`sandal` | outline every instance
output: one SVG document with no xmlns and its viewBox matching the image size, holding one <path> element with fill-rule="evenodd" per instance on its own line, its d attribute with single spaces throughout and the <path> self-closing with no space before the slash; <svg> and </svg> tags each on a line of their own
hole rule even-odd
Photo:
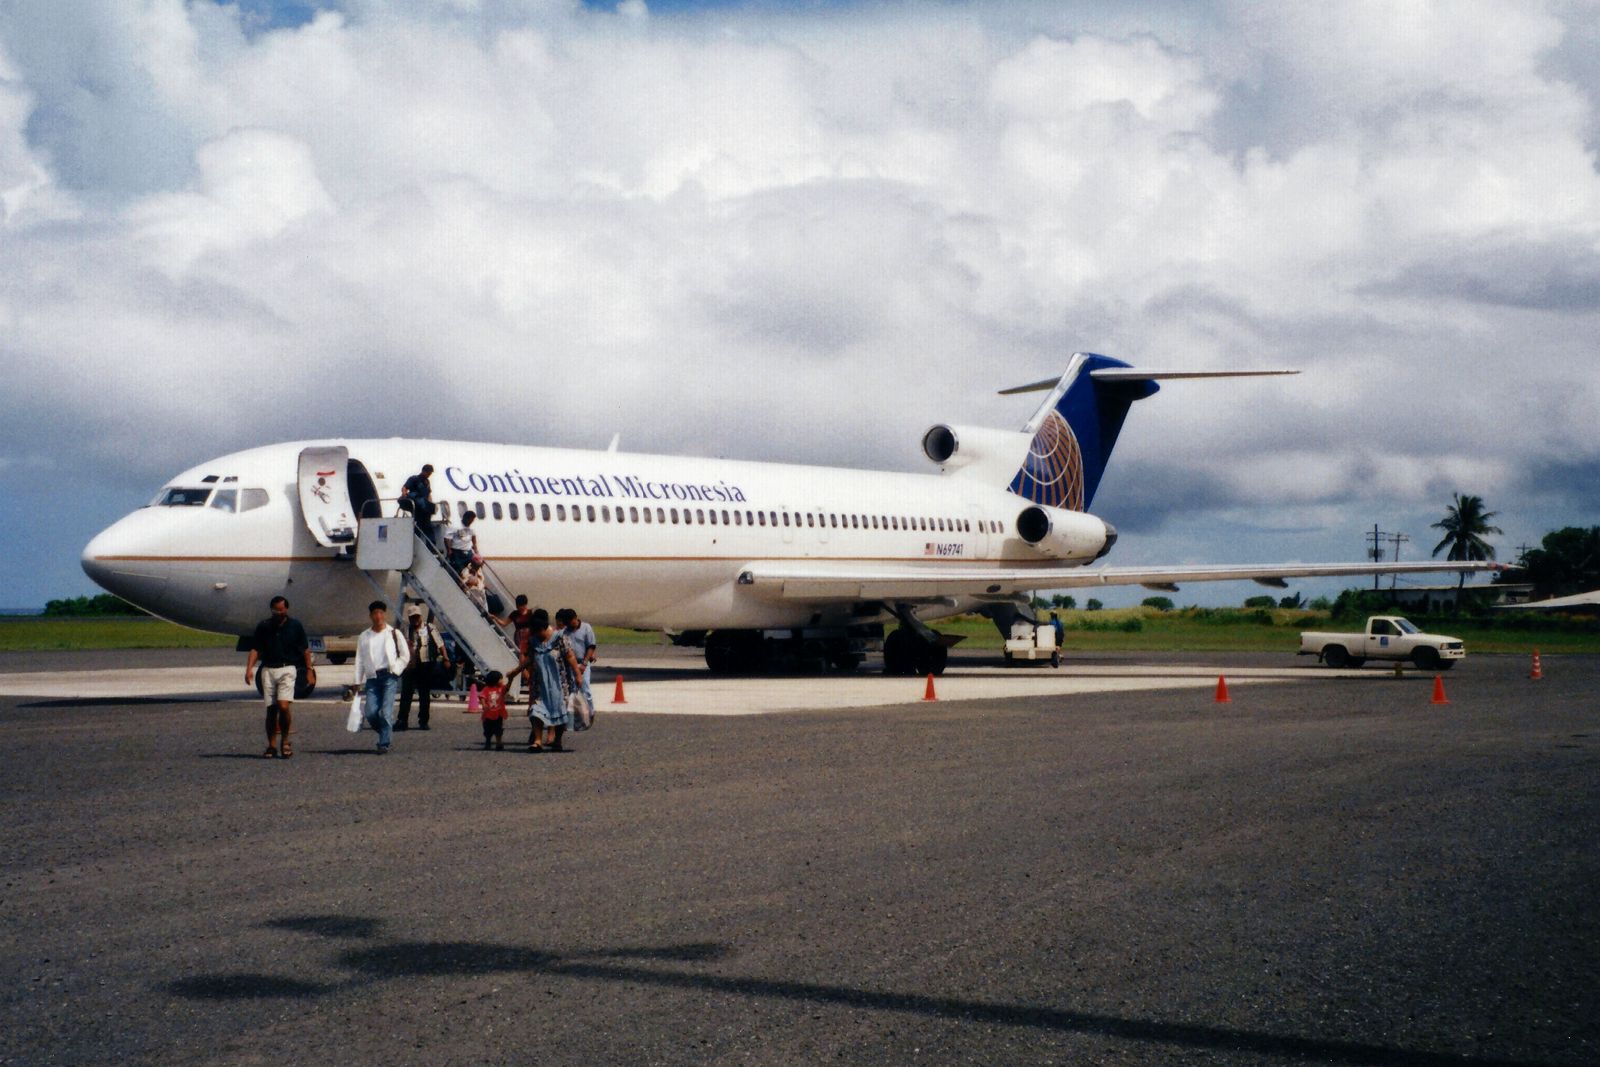
<svg viewBox="0 0 1600 1067">
<path fill-rule="evenodd" d="M 291 743 L 286 739 L 282 743 L 280 754 L 280 758 L 285 759 L 292 758 L 293 754 Z"/>
<path fill-rule="evenodd" d="M 538 754 L 542 753 L 546 750 L 542 744 L 535 742 L 530 742 L 528 748 L 529 754 Z"/>
<path fill-rule="evenodd" d="M 268 759 L 277 758 L 278 754 L 277 749 L 273 746 L 269 745 L 263 753 L 261 757 Z"/>
</svg>

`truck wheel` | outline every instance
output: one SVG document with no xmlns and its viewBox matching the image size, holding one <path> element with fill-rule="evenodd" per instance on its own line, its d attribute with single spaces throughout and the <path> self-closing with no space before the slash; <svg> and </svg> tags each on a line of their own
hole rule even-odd
<svg viewBox="0 0 1600 1067">
<path fill-rule="evenodd" d="M 1454 660 L 1441 660 L 1438 666 L 1439 669 L 1447 671 L 1453 668 L 1458 661 Z"/>
<path fill-rule="evenodd" d="M 326 656 L 330 664 L 337 665 L 343 665 L 349 661 L 349 655 L 345 653 L 330 653 Z"/>
<path fill-rule="evenodd" d="M 1323 660 L 1328 667 L 1337 669 L 1346 666 L 1348 659 L 1348 652 L 1344 646 L 1332 645 L 1326 648 L 1323 653 Z"/>
<path fill-rule="evenodd" d="M 1347 665 L 1351 668 L 1359 668 L 1363 667 L 1366 661 L 1365 657 L 1350 657 L 1347 662 Z"/>
<path fill-rule="evenodd" d="M 1435 670 L 1440 669 L 1441 659 L 1436 649 L 1424 645 L 1414 650 L 1412 658 L 1417 668 L 1425 670 Z"/>
</svg>

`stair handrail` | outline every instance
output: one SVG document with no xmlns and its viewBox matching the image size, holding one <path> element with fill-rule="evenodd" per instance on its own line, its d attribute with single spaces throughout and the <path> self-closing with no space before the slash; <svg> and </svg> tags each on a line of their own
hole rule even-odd
<svg viewBox="0 0 1600 1067">
<path fill-rule="evenodd" d="M 420 529 L 414 529 L 414 538 L 417 543 L 432 555 L 441 568 L 449 575 L 457 587 L 478 610 L 481 618 L 491 626 L 509 650 L 520 656 L 520 651 L 486 606 L 480 607 L 467 591 L 461 576 L 450 564 L 446 551 L 423 534 Z M 418 586 L 426 597 L 428 592 L 412 578 L 411 583 Z M 430 607 L 437 611 L 438 607 L 430 599 Z M 497 595 L 507 596 L 497 591 Z"/>
</svg>

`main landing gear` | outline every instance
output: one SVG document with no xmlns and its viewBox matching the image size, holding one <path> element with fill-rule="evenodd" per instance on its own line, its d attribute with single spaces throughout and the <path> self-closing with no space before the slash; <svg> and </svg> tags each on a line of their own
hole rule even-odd
<svg viewBox="0 0 1600 1067">
<path fill-rule="evenodd" d="M 930 640 L 910 629 L 901 627 L 888 634 L 884 642 L 884 674 L 889 675 L 942 675 L 948 663 L 948 648 L 939 641 L 936 635 Z"/>
</svg>

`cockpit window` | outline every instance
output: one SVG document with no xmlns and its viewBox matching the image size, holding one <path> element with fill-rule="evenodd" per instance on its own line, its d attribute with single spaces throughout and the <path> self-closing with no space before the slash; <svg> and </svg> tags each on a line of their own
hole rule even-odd
<svg viewBox="0 0 1600 1067">
<path fill-rule="evenodd" d="M 269 502 L 269 495 L 265 489 L 257 488 L 244 488 L 241 493 L 239 512 L 247 512 L 266 506 Z"/>
<path fill-rule="evenodd" d="M 237 490 L 231 489 L 220 489 L 215 492 L 210 502 L 210 508 L 231 513 L 238 512 Z"/>
<path fill-rule="evenodd" d="M 173 507 L 191 507 L 204 506 L 212 490 L 208 486 L 195 488 L 170 488 L 164 491 L 155 502 L 156 506 Z"/>
</svg>

